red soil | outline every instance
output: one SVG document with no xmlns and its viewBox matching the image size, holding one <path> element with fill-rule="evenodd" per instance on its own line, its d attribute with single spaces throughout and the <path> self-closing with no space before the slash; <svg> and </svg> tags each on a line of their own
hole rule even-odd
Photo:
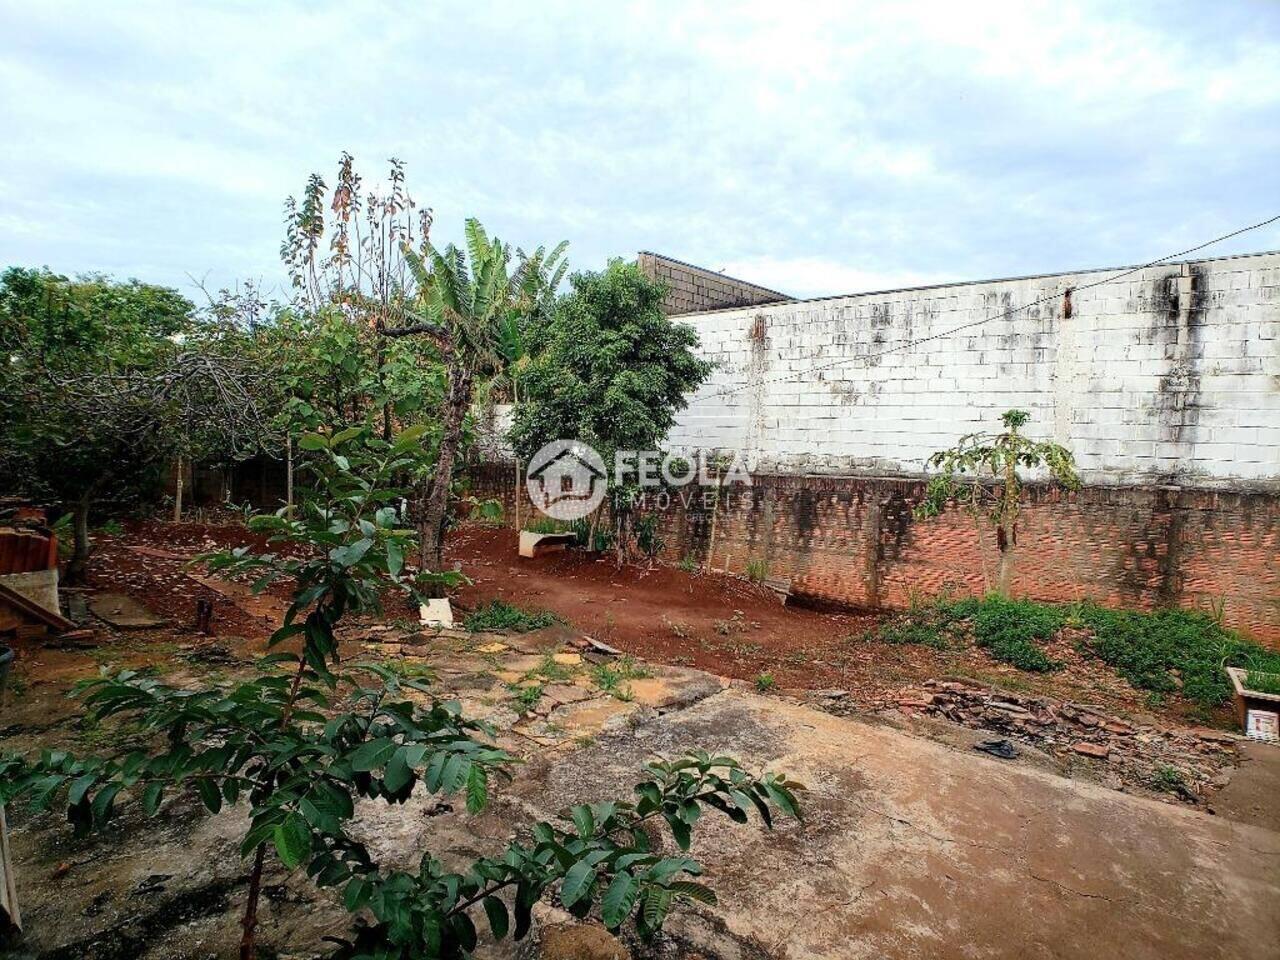
<svg viewBox="0 0 1280 960">
<path fill-rule="evenodd" d="M 1131 688 L 1108 667 L 1082 656 L 1065 637 L 1050 652 L 1065 663 L 1063 671 L 1032 675 L 995 661 L 987 652 L 968 643 L 947 649 L 884 643 L 873 638 L 880 615 L 824 612 L 783 606 L 772 591 L 736 578 L 685 572 L 670 567 L 616 566 L 611 556 L 599 558 L 573 550 L 532 560 L 518 558 L 516 532 L 467 524 L 451 534 L 447 554 L 473 582 L 457 591 L 454 604 L 460 615 L 496 597 L 526 609 L 545 608 L 583 632 L 645 660 L 690 666 L 749 681 L 768 673 L 782 690 L 848 690 L 851 702 L 867 708 L 893 701 L 905 687 L 928 678 L 963 675 L 1019 691 L 1096 704 L 1130 715 L 1151 712 L 1144 693 Z M 113 636 L 122 660 L 134 665 L 174 656 L 175 649 L 218 644 L 241 658 L 260 654 L 279 618 L 267 614 L 289 598 L 289 584 L 278 580 L 270 589 L 275 605 L 230 598 L 197 582 L 188 574 L 205 572 L 185 559 L 218 548 L 260 542 L 241 525 L 155 522 L 129 522 L 123 536 L 101 536 L 91 566 L 90 589 L 128 593 L 171 621 L 163 628 Z M 46 677 L 85 667 L 86 651 L 46 649 L 26 651 L 26 662 Z M 197 597 L 213 600 L 215 637 L 203 637 L 192 630 Z M 384 619 L 411 624 L 416 613 L 403 598 L 387 595 Z M 1169 718 L 1186 715 L 1187 705 L 1174 700 L 1155 710 Z M 99 623 L 99 643 L 111 642 L 114 632 Z M 1226 711 L 1216 711 L 1213 721 L 1230 722 Z"/>
</svg>

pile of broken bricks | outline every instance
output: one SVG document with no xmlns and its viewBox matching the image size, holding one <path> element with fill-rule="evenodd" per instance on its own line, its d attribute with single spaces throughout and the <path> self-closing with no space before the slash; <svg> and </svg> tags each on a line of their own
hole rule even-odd
<svg viewBox="0 0 1280 960">
<path fill-rule="evenodd" d="M 930 680 L 902 691 L 888 704 L 906 714 L 939 716 L 968 727 L 991 731 L 1034 747 L 1064 762 L 1083 757 L 1100 765 L 1101 777 L 1112 784 L 1166 792 L 1190 803 L 1202 803 L 1207 790 L 1225 785 L 1227 771 L 1238 763 L 1238 737 L 1206 728 L 1185 728 L 1131 723 L 1091 706 L 1049 698 L 1021 696 L 966 680 Z"/>
</svg>

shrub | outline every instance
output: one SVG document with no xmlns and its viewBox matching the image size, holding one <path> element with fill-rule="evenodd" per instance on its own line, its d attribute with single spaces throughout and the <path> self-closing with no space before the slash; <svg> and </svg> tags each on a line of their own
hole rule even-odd
<svg viewBox="0 0 1280 960">
<path fill-rule="evenodd" d="M 143 736 L 137 745 L 113 740 L 106 755 L 77 758 L 62 750 L 46 750 L 36 757 L 0 754 L 0 804 L 23 798 L 36 811 L 60 803 L 80 834 L 108 824 L 122 796 L 131 796 L 151 818 L 162 810 L 166 793 L 195 796 L 212 813 L 242 801 L 248 808 L 247 828 L 238 847 L 251 861 L 239 956 L 253 960 L 264 864 L 269 855 L 336 895 L 351 914 L 363 913 L 341 955 L 389 960 L 460 960 L 473 954 L 481 911 L 495 939 L 528 934 L 534 905 L 555 890 L 563 907 L 581 920 L 596 910 L 607 928 L 616 929 L 634 916 L 638 933 L 648 940 L 659 930 L 672 907 L 683 902 L 715 903 L 714 893 L 694 880 L 702 867 L 688 855 L 694 824 L 714 809 L 743 824 L 754 810 L 768 826 L 775 810 L 798 817 L 793 784 L 777 774 L 749 775 L 734 759 L 696 751 L 681 759 L 650 761 L 631 798 L 573 806 L 498 850 L 451 871 L 428 850 L 410 871 L 380 864 L 353 824 L 365 801 L 406 802 L 415 791 L 463 796 L 469 813 L 485 809 L 493 780 L 509 776 L 514 757 L 492 744 L 492 728 L 461 716 L 457 701 L 420 702 L 402 695 L 406 688 L 430 695 L 422 684 L 373 663 L 351 667 L 340 653 L 339 625 L 348 613 L 379 614 L 381 589 L 396 585 L 420 601 L 420 586 L 438 581 L 438 573 L 403 577 L 405 551 L 415 545 L 413 532 L 399 527 L 394 503 L 404 493 L 389 483 L 419 445 L 420 433 L 390 444 L 356 431 L 305 436 L 300 448 L 315 452 L 321 495 L 304 502 L 299 516 L 255 516 L 252 528 L 279 543 L 311 546 L 303 558 L 238 549 L 211 557 L 212 568 L 234 574 L 259 571 L 258 591 L 280 575 L 295 582 L 292 602 L 270 645 L 293 640 L 302 653 L 276 652 L 262 661 L 259 674 L 230 691 L 178 689 L 128 671 L 83 685 L 88 718 L 137 724 Z M 663 821 L 680 854 L 665 856 L 655 849 L 655 830 Z"/>
<path fill-rule="evenodd" d="M 769 569 L 767 561 L 763 559 L 752 559 L 747 561 L 746 570 L 747 577 L 753 582 L 760 583 L 768 578 Z"/>
<path fill-rule="evenodd" d="M 1280 655 L 1241 638 L 1237 633 L 1222 626 L 1212 614 L 1186 610 L 1166 610 L 1149 613 L 1108 609 L 1094 604 L 1084 604 L 1079 613 L 1080 620 L 1092 633 L 1084 643 L 1090 652 L 1113 667 L 1135 687 L 1163 693 L 1179 690 L 1189 699 L 1205 706 L 1216 706 L 1227 701 L 1232 691 L 1224 667 L 1234 666 L 1250 670 L 1280 672 Z"/>
<path fill-rule="evenodd" d="M 558 618 L 546 610 L 526 611 L 500 600 L 496 599 L 475 610 L 464 619 L 465 628 L 473 632 L 506 630 L 522 633 L 544 628 L 558 622 Z"/>
<path fill-rule="evenodd" d="M 1048 657 L 1038 645 L 1050 639 L 1065 624 L 1065 615 L 1060 608 L 1025 600 L 1011 600 L 998 595 L 990 595 L 980 600 L 970 599 L 956 602 L 952 607 L 954 614 L 971 618 L 975 641 L 990 652 L 997 659 L 1026 671 L 1045 672 L 1059 668 L 1061 664 Z"/>
<path fill-rule="evenodd" d="M 775 679 L 771 673 L 767 672 L 763 672 L 756 677 L 755 682 L 756 689 L 761 692 L 766 692 L 775 686 Z"/>
<path fill-rule="evenodd" d="M 917 644 L 945 650 L 958 638 L 959 626 L 969 615 L 955 603 L 940 600 L 935 602 L 913 603 L 910 611 L 879 626 L 875 633 L 875 639 L 892 644 Z"/>
</svg>

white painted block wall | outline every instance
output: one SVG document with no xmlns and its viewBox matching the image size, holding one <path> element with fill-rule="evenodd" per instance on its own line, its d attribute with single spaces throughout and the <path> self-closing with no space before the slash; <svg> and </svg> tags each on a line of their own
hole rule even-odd
<svg viewBox="0 0 1280 960">
<path fill-rule="evenodd" d="M 867 294 L 682 315 L 676 319 L 698 330 L 702 354 L 718 364 L 709 380 L 691 399 L 668 440 L 668 448 L 688 455 L 697 450 L 743 452 L 761 471 L 806 474 L 919 474 L 929 454 L 954 442 L 961 434 L 993 426 L 1002 411 L 1016 407 L 1032 413 L 1029 433 L 1063 442 L 1075 452 L 1086 482 L 1098 484 L 1154 483 L 1280 489 L 1280 253 L 1212 259 L 1145 269 L 1117 281 L 1080 289 L 1115 275 L 1120 269 Z M 1073 287 L 1071 317 L 1064 317 L 1064 293 Z M 953 329 L 990 317 L 996 318 L 960 331 Z"/>
</svg>

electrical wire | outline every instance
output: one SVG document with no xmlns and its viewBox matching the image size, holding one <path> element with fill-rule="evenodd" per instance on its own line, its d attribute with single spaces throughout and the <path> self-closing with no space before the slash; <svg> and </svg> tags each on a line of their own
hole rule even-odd
<svg viewBox="0 0 1280 960">
<path fill-rule="evenodd" d="M 876 360 L 886 355 L 907 350 L 919 345 L 951 336 L 956 333 L 1015 315 L 1035 306 L 1057 299 L 1061 294 L 1055 293 L 977 320 L 971 321 L 941 332 L 890 347 L 876 353 L 846 357 L 818 366 L 802 372 L 746 384 L 692 399 L 689 405 L 729 396 L 747 389 L 755 389 L 772 384 L 801 378 L 849 363 Z M 1143 270 L 1199 251 L 1213 245 L 1280 221 L 1280 213 L 1259 222 L 1246 226 L 1178 252 L 1167 255 L 1094 282 L 1070 288 L 1075 293 L 1113 283 Z"/>
</svg>

